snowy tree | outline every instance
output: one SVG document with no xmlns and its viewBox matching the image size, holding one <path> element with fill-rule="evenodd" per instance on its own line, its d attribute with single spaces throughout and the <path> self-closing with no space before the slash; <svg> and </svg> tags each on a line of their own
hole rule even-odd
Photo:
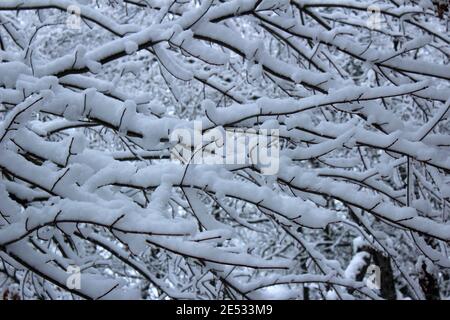
<svg viewBox="0 0 450 320">
<path fill-rule="evenodd" d="M 448 0 L 48 0 L 1 0 L 0 9 L 0 287 L 2 299 L 442 299 L 450 297 L 450 125 L 450 24 Z M 218 133 L 251 132 L 261 137 L 271 132 L 268 144 L 257 144 L 258 149 L 278 146 L 276 171 L 267 172 L 263 161 L 253 161 L 251 149 L 243 155 L 246 161 L 199 163 L 193 156 L 211 154 L 224 159 L 214 146 Z M 197 144 L 180 133 L 210 137 Z M 189 156 L 174 157 L 174 150 L 186 151 Z"/>
</svg>

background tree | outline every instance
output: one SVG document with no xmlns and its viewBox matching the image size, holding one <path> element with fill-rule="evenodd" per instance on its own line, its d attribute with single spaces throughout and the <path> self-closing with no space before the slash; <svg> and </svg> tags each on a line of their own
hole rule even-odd
<svg viewBox="0 0 450 320">
<path fill-rule="evenodd" d="M 151 0 L 1 0 L 0 7 L 0 287 L 3 299 L 106 299 L 110 298 L 193 299 L 438 299 L 449 297 L 450 185 L 449 113 L 450 101 L 450 46 L 448 1 L 270 0 L 191 1 Z M 195 121 L 201 121 L 204 134 L 215 130 L 279 129 L 280 165 L 276 174 L 265 175 L 260 163 L 213 165 L 179 162 L 171 159 L 171 151 L 178 141 L 191 148 L 191 142 L 172 139 L 177 128 L 193 132 Z M 80 286 L 70 285 L 71 270 L 80 270 Z"/>
</svg>

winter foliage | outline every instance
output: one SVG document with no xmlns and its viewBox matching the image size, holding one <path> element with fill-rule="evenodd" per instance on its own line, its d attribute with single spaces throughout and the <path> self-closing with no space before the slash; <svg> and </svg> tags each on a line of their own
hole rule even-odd
<svg viewBox="0 0 450 320">
<path fill-rule="evenodd" d="M 0 290 L 2 299 L 446 299 L 450 297 L 450 25 L 449 0 L 0 0 Z M 173 145 L 181 142 L 189 151 L 194 149 L 192 142 L 173 135 L 176 130 L 194 131 L 196 122 L 201 124 L 203 135 L 214 130 L 277 130 L 280 149 L 278 171 L 267 175 L 260 163 L 199 164 L 172 158 Z"/>
</svg>

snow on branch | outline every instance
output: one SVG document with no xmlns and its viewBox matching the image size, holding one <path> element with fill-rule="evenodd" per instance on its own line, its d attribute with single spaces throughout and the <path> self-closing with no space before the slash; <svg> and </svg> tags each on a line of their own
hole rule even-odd
<svg viewBox="0 0 450 320">
<path fill-rule="evenodd" d="M 90 0 L 0 0 L 0 288 L 2 298 L 17 290 L 19 299 L 251 299 L 448 299 L 450 295 L 450 124 L 450 46 L 448 1 L 429 1 L 245 0 L 206 0 L 177 2 L 153 0 L 96 1 Z"/>
</svg>

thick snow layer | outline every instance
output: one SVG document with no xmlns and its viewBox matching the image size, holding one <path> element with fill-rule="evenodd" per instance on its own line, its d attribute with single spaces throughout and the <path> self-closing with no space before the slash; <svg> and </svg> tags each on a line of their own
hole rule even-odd
<svg viewBox="0 0 450 320">
<path fill-rule="evenodd" d="M 450 131 L 450 42 L 446 1 L 430 1 L 282 0 L 172 1 L 0 0 L 0 297 L 28 299 L 354 299 L 448 299 L 450 295 Z"/>
</svg>

